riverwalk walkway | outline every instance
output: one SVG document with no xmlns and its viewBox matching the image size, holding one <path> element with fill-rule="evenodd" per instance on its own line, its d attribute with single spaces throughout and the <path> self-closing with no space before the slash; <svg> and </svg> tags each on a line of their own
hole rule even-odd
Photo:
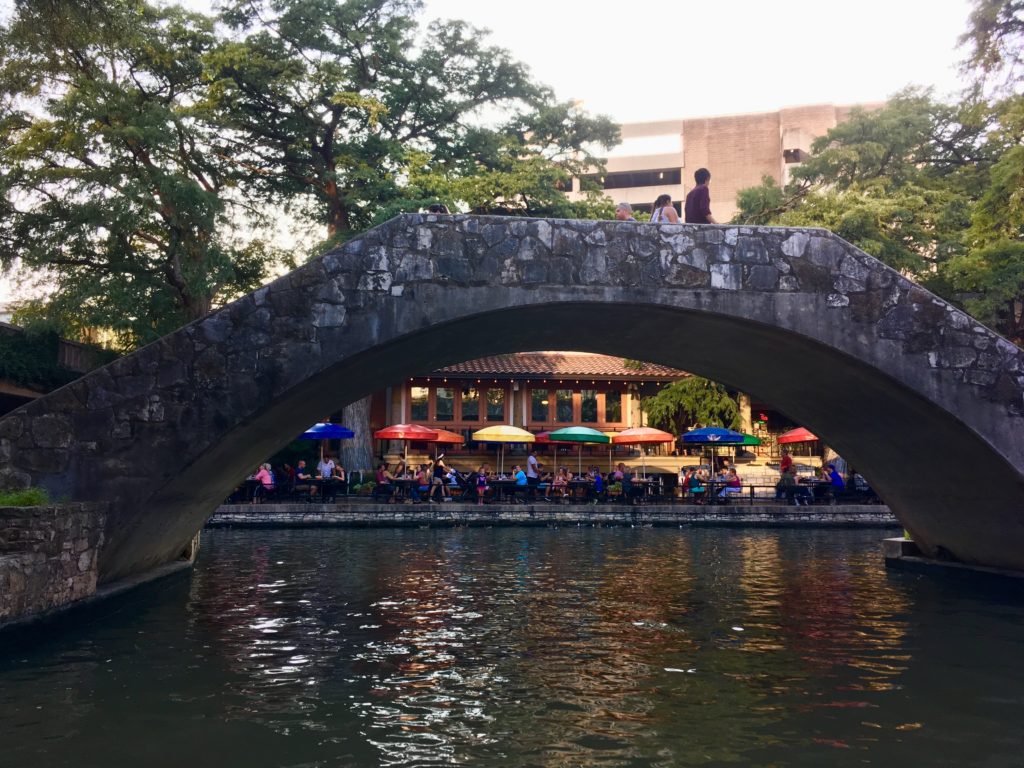
<svg viewBox="0 0 1024 768">
<path fill-rule="evenodd" d="M 547 526 L 559 525 L 646 526 L 810 527 L 868 527 L 901 528 L 899 523 L 885 505 L 792 506 L 775 504 L 749 505 L 650 505 L 638 506 L 616 505 L 487 504 L 482 506 L 456 503 L 426 504 L 379 504 L 361 502 L 334 504 L 287 503 L 254 505 L 250 504 L 222 505 L 208 522 L 207 526 L 268 527 L 299 527 L 494 526 L 498 525 Z"/>
</svg>

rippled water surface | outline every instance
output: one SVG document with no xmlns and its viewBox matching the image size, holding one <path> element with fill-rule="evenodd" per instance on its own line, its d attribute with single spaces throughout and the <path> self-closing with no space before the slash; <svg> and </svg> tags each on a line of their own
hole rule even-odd
<svg viewBox="0 0 1024 768">
<path fill-rule="evenodd" d="M 195 572 L 143 588 L 46 631 L 0 637 L 0 766 L 342 766 L 499 765 L 503 766 L 874 765 L 1024 766 L 1024 603 L 1010 588 L 885 571 L 879 552 L 880 531 L 573 529 L 208 530 Z"/>
</svg>

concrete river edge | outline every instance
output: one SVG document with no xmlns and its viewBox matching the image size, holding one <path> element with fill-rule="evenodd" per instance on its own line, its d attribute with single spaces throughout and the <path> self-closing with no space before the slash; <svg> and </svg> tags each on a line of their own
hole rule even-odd
<svg viewBox="0 0 1024 768">
<path fill-rule="evenodd" d="M 498 525 L 639 525 L 666 526 L 698 525 L 715 526 L 827 526 L 901 528 L 900 524 L 885 505 L 792 506 L 773 504 L 737 504 L 698 506 L 684 505 L 647 505 L 636 507 L 615 505 L 497 504 L 478 505 L 457 503 L 425 504 L 384 504 L 366 503 L 314 504 L 297 502 L 276 504 L 230 504 L 219 507 L 206 526 L 272 527 L 335 526 L 340 527 Z"/>
</svg>

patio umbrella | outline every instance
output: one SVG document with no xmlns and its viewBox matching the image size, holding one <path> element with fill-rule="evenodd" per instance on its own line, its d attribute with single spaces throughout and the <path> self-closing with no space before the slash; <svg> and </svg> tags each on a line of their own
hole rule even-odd
<svg viewBox="0 0 1024 768">
<path fill-rule="evenodd" d="M 343 426 L 325 422 L 321 422 L 314 425 L 299 436 L 298 439 L 303 440 L 311 440 L 352 439 L 355 433 L 350 429 Z M 323 461 L 323 444 L 321 441 L 320 452 L 320 460 Z"/>
<path fill-rule="evenodd" d="M 714 471 L 714 458 L 719 444 L 732 445 L 742 445 L 745 437 L 742 433 L 729 429 L 718 427 L 705 427 L 689 431 L 681 436 L 683 443 L 693 445 L 712 445 L 712 452 L 709 464 L 712 474 Z"/>
<path fill-rule="evenodd" d="M 786 432 L 778 436 L 777 441 L 780 444 L 786 444 L 806 442 L 812 442 L 820 439 L 805 428 L 800 427 Z"/>
<path fill-rule="evenodd" d="M 403 442 L 403 463 L 408 467 L 407 457 L 408 441 L 433 441 L 437 435 L 437 430 L 432 430 L 422 426 L 413 424 L 396 424 L 374 432 L 373 437 L 380 440 L 397 440 Z"/>
<path fill-rule="evenodd" d="M 611 441 L 609 444 L 608 452 L 609 466 L 609 473 L 611 473 L 613 469 L 613 453 L 615 441 L 615 436 L 620 433 L 613 431 L 605 431 L 602 433 L 609 437 Z"/>
<path fill-rule="evenodd" d="M 535 433 L 535 443 L 539 445 L 552 445 L 552 466 L 557 469 L 558 463 L 557 450 L 557 446 L 569 444 L 568 441 L 551 440 L 550 435 L 550 431 Z"/>
<path fill-rule="evenodd" d="M 578 473 L 582 475 L 582 447 L 583 443 L 600 444 L 610 444 L 612 439 L 602 432 L 588 427 L 572 426 L 549 432 L 549 439 L 561 442 L 571 442 L 579 444 L 579 454 Z"/>
<path fill-rule="evenodd" d="M 818 437 L 805 428 L 800 427 L 781 434 L 777 439 L 777 443 L 781 445 L 789 444 L 810 443 L 817 441 Z M 813 455 L 813 446 L 808 445 L 808 456 Z"/>
<path fill-rule="evenodd" d="M 487 427 L 472 433 L 472 439 L 479 442 L 490 442 L 499 444 L 499 473 L 503 473 L 503 445 L 507 443 L 535 443 L 535 436 L 526 430 L 509 425 L 497 425 L 491 427 Z"/>
<path fill-rule="evenodd" d="M 437 459 L 438 452 L 437 449 L 440 444 L 461 445 L 465 443 L 465 438 L 460 434 L 447 430 L 438 428 L 434 430 L 438 435 L 435 439 L 426 441 L 435 443 L 435 462 Z"/>
<path fill-rule="evenodd" d="M 611 440 L 615 444 L 635 445 L 671 443 L 675 441 L 675 436 L 668 432 L 648 427 L 637 427 L 628 429 L 616 434 Z M 646 479 L 645 456 L 641 450 L 643 473 Z"/>
</svg>

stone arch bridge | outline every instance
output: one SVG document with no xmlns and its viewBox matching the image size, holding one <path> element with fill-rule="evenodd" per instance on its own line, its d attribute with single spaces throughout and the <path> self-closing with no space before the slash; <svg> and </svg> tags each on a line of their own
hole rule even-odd
<svg viewBox="0 0 1024 768">
<path fill-rule="evenodd" d="M 689 370 L 758 396 L 811 428 L 863 472 L 927 554 L 948 554 L 965 562 L 1024 570 L 1024 358 L 1020 349 L 834 235 L 821 230 L 673 225 L 405 214 L 321 257 L 213 314 L 0 419 L 0 481 L 38 483 L 57 497 L 111 502 L 100 565 L 100 582 L 112 582 L 173 560 L 242 475 L 323 414 L 413 374 L 489 354 L 542 349 L 576 349 L 647 360 Z"/>
</svg>

